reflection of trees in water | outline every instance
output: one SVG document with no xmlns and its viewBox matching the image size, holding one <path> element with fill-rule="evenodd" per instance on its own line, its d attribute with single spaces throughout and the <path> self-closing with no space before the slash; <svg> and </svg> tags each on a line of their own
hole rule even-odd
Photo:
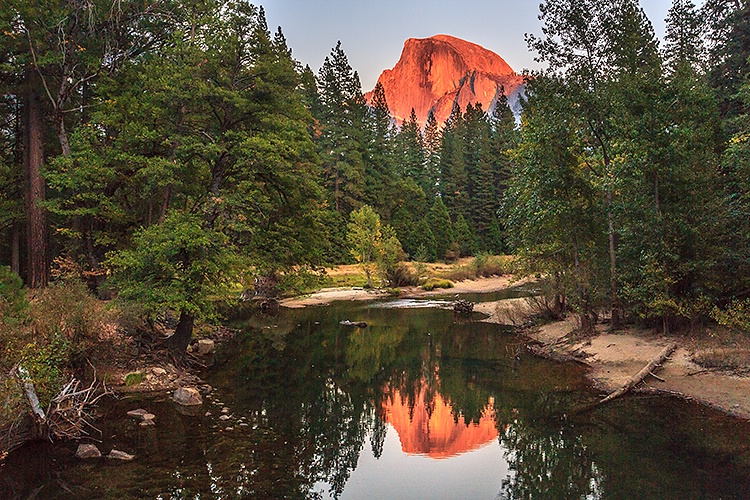
<svg viewBox="0 0 750 500">
<path fill-rule="evenodd" d="M 547 427 L 517 420 L 507 425 L 506 431 L 500 435 L 500 442 L 507 450 L 505 455 L 512 473 L 509 477 L 503 480 L 501 498 L 506 499 L 558 498 L 583 498 L 592 499 L 601 498 L 601 478 L 596 464 L 588 454 L 580 434 L 569 427 Z"/>
<path fill-rule="evenodd" d="M 325 483 L 331 495 L 339 496 L 356 465 L 367 436 L 375 458 L 381 457 L 387 428 L 384 408 L 396 398 L 413 414 L 415 406 L 423 401 L 429 417 L 433 412 L 438 395 L 453 408 L 455 421 L 462 417 L 466 425 L 479 422 L 490 400 L 494 399 L 502 444 L 513 450 L 507 455 L 516 473 L 505 482 L 504 493 L 509 498 L 525 498 L 527 491 L 542 494 L 549 485 L 561 485 L 550 489 L 565 495 L 588 489 L 592 462 L 587 460 L 578 441 L 561 433 L 560 426 L 528 427 L 535 414 L 554 414 L 554 409 L 563 406 L 561 400 L 547 407 L 561 390 L 550 379 L 550 367 L 519 361 L 516 346 L 491 326 L 472 324 L 454 325 L 447 314 L 417 311 L 401 312 L 368 312 L 368 329 L 352 330 L 329 324 L 315 329 L 310 322 L 286 335 L 281 343 L 273 330 L 254 336 L 245 344 L 238 370 L 231 370 L 237 379 L 220 385 L 236 388 L 235 403 L 257 428 L 243 447 L 235 438 L 219 448 L 233 457 L 214 465 L 215 474 L 227 479 L 233 486 L 224 490 L 238 491 L 240 487 L 256 496 L 311 497 Z M 570 377 L 565 368 L 553 368 L 553 379 Z"/>
<path fill-rule="evenodd" d="M 247 432 L 219 442 L 214 453 L 214 473 L 232 485 L 226 491 L 243 491 L 248 495 L 267 498 L 320 496 L 315 490 L 321 482 L 328 483 L 332 496 L 339 496 L 358 460 L 365 438 L 374 426 L 375 415 L 364 385 L 350 382 L 341 354 L 347 343 L 347 336 L 336 330 L 307 328 L 287 336 L 283 344 L 279 344 L 273 331 L 267 335 L 255 334 L 247 340 L 233 370 L 234 379 L 221 384 L 234 390 L 232 408 L 238 415 L 244 415 L 249 425 Z"/>
</svg>

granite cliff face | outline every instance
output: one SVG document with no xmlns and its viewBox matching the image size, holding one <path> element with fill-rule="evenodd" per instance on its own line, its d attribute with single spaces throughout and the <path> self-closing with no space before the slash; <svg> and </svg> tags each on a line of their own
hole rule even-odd
<svg viewBox="0 0 750 500">
<path fill-rule="evenodd" d="M 519 94 L 523 91 L 523 79 L 498 55 L 476 44 L 447 35 L 438 35 L 423 39 L 408 39 L 405 43 L 401 56 L 394 68 L 383 72 L 378 81 L 383 85 L 391 113 L 399 124 L 408 119 L 413 107 L 420 124 L 424 125 L 429 112 L 433 109 L 440 126 L 449 117 L 454 102 L 458 102 L 463 111 L 468 104 L 481 103 L 484 110 L 493 108 L 502 86 L 512 106 L 517 103 Z M 365 97 L 370 98 L 370 92 Z"/>
</svg>

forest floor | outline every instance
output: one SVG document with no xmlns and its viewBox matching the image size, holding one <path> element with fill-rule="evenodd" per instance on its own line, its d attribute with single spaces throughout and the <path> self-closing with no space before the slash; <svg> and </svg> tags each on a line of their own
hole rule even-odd
<svg viewBox="0 0 750 500">
<path fill-rule="evenodd" d="M 650 330 L 631 327 L 614 332 L 609 331 L 607 323 L 598 324 L 594 335 L 583 336 L 578 333 L 578 326 L 574 317 L 537 326 L 528 326 L 534 308 L 530 300 L 522 298 L 476 303 L 474 310 L 488 315 L 482 321 L 496 324 L 525 325 L 524 332 L 531 339 L 533 351 L 540 355 L 564 361 L 574 361 L 587 366 L 589 378 L 598 389 L 608 393 L 624 385 L 667 346 L 675 342 L 678 347 L 655 373 L 661 380 L 649 375 L 634 391 L 671 394 L 701 403 L 739 417 L 750 419 L 750 336 L 713 326 L 666 335 Z M 412 286 L 402 289 L 402 297 L 422 297 L 460 293 L 492 293 L 520 284 L 509 275 L 456 282 L 453 288 L 425 291 Z M 387 296 L 383 291 L 347 287 L 323 289 L 312 294 L 283 300 L 282 306 L 296 308 L 311 305 L 321 305 L 340 300 L 371 300 Z M 329 271 L 329 275 L 358 273 L 356 266 L 344 266 Z"/>
</svg>

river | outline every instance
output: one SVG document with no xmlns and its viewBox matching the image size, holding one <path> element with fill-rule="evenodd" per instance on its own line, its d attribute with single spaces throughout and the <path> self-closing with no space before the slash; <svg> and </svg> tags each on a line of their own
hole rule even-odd
<svg viewBox="0 0 750 500">
<path fill-rule="evenodd" d="M 629 396 L 588 411 L 580 411 L 601 397 L 588 384 L 582 367 L 535 358 L 527 353 L 523 341 L 506 327 L 462 319 L 446 309 L 393 307 L 404 303 L 388 301 L 373 303 L 337 303 L 330 306 L 281 311 L 277 317 L 258 317 L 235 324 L 242 332 L 219 352 L 216 367 L 203 376 L 214 389 L 198 416 L 182 415 L 165 395 L 111 400 L 102 405 L 100 448 L 106 452 L 113 447 L 137 455 L 133 462 L 83 461 L 73 458 L 75 444 L 34 443 L 8 457 L 0 467 L 0 498 L 223 499 L 246 498 L 448 498 L 631 499 L 635 498 L 724 499 L 750 497 L 750 424 L 688 402 L 661 396 Z M 156 414 L 156 427 L 141 427 L 124 413 L 140 406 Z M 367 322 L 366 329 L 340 325 L 343 320 Z"/>
</svg>

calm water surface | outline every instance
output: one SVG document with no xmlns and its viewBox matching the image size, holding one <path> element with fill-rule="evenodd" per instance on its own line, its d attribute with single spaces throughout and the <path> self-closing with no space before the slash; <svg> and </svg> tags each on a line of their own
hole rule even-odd
<svg viewBox="0 0 750 500">
<path fill-rule="evenodd" d="M 282 312 L 278 317 L 255 318 L 240 325 L 244 332 L 221 352 L 218 365 L 206 378 L 215 389 L 198 416 L 181 415 L 166 398 L 124 399 L 107 403 L 102 409 L 100 448 L 105 452 L 114 447 L 137 455 L 133 462 L 80 461 L 72 457 L 75 446 L 38 443 L 13 454 L 0 466 L 0 498 L 160 498 L 400 498 L 677 499 L 750 498 L 750 425 L 695 405 L 663 397 L 627 397 L 585 413 L 575 411 L 596 400 L 580 367 L 541 360 L 527 355 L 521 340 L 499 326 L 459 320 L 448 310 L 345 303 L 325 307 Z M 157 427 L 142 428 L 124 416 L 126 411 L 143 406 L 157 415 Z M 339 325 L 345 319 L 368 322 L 368 328 L 358 329 Z M 219 420 L 222 405 L 229 408 L 229 420 Z"/>
</svg>

